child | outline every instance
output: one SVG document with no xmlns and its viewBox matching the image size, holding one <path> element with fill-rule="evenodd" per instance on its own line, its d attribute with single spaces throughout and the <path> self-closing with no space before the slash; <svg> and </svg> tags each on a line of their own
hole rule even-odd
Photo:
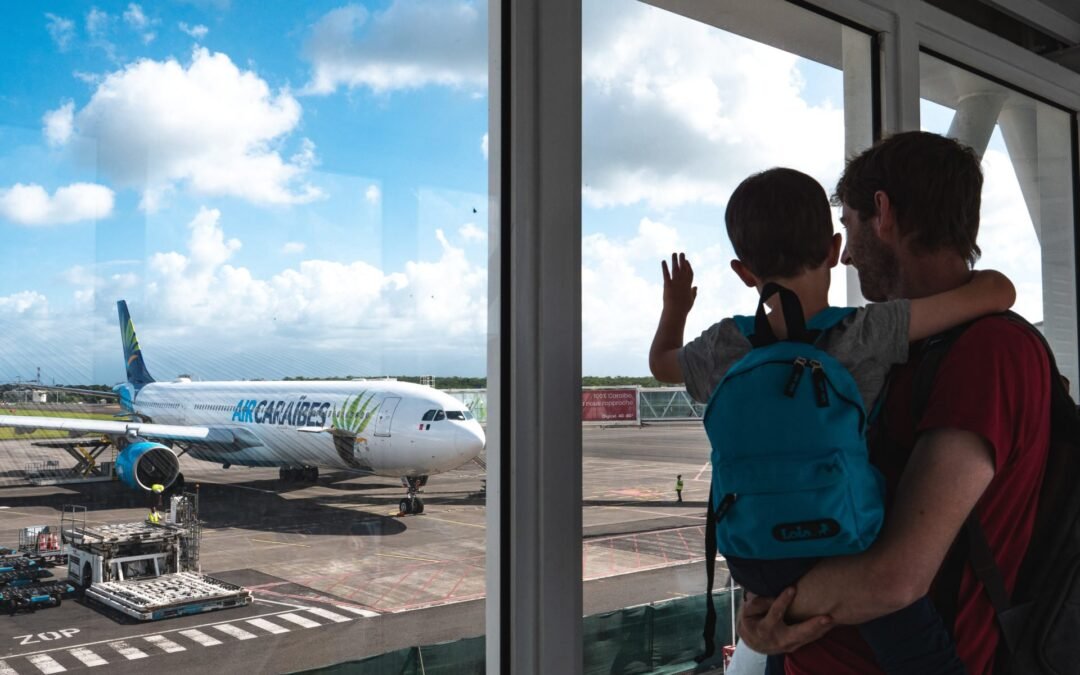
<svg viewBox="0 0 1080 675">
<path fill-rule="evenodd" d="M 744 179 L 731 196 L 725 215 L 727 230 L 737 257 L 730 265 L 743 282 L 760 290 L 771 281 L 795 292 L 807 320 L 827 308 L 830 271 L 839 261 L 842 237 L 833 233 L 830 205 L 823 189 L 813 178 L 792 169 L 775 168 Z M 867 411 L 872 410 L 892 365 L 908 360 L 908 344 L 987 314 L 1008 309 L 1015 299 L 1015 289 L 1005 276 L 993 271 L 976 273 L 964 287 L 926 298 L 872 304 L 857 310 L 820 336 L 815 345 L 837 359 L 852 375 Z M 707 402 L 729 368 L 749 354 L 752 346 L 735 319 L 725 319 L 706 330 L 699 338 L 683 346 L 684 323 L 696 297 L 692 268 L 683 254 L 672 255 L 670 272 L 664 261 L 664 309 L 650 351 L 650 370 L 659 381 L 685 383 L 689 394 L 697 401 Z M 965 673 L 948 633 L 929 600 L 924 597 L 909 607 L 863 625 L 860 629 L 886 673 Z M 734 579 L 753 593 L 773 598 L 800 578 L 817 560 L 812 558 L 756 560 L 726 557 Z M 778 338 L 787 337 L 783 311 L 770 312 L 767 323 Z M 781 305 L 778 294 L 767 303 L 775 310 Z"/>
</svg>

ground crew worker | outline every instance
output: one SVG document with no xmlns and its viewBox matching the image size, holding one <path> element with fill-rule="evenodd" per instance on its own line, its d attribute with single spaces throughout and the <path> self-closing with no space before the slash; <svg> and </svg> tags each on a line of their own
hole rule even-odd
<svg viewBox="0 0 1080 675">
<path fill-rule="evenodd" d="M 147 522 L 151 524 L 158 525 L 161 521 L 161 517 L 157 510 L 157 506 L 152 506 L 149 514 L 147 518 Z"/>
<path fill-rule="evenodd" d="M 676 488 L 677 495 L 679 504 L 683 501 L 682 498 L 683 482 L 681 474 L 677 475 Z"/>
<path fill-rule="evenodd" d="M 159 484 L 154 484 L 150 487 L 152 492 L 157 495 L 157 506 L 161 507 L 162 503 L 162 495 L 165 489 L 163 485 Z"/>
</svg>

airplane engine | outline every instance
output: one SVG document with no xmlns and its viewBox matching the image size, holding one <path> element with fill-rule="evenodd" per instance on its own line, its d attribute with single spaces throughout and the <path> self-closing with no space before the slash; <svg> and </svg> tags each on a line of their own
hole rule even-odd
<svg viewBox="0 0 1080 675">
<path fill-rule="evenodd" d="M 167 488 L 174 482 L 179 474 L 179 460 L 170 448 L 161 444 L 147 441 L 139 441 L 129 445 L 120 452 L 115 467 L 119 479 L 126 485 L 133 489 L 151 490 L 153 485 L 159 484 Z"/>
</svg>

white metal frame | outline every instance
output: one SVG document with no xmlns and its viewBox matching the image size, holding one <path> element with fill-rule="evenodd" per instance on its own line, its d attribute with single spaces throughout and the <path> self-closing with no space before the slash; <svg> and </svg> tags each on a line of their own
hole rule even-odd
<svg viewBox="0 0 1080 675">
<path fill-rule="evenodd" d="M 488 441 L 487 672 L 510 675 L 582 672 L 581 615 L 581 439 L 580 435 L 581 237 L 581 3 L 570 0 L 495 0 L 490 7 L 490 156 L 491 206 L 489 292 L 489 404 Z M 919 129 L 919 54 L 923 47 L 1075 112 L 1080 109 L 1080 75 L 917 0 L 798 0 L 795 4 L 814 8 L 860 25 L 880 35 L 882 128 L 885 133 Z M 1054 13 L 1036 0 L 993 0 L 1001 8 L 1055 24 Z M 1073 21 L 1057 23 L 1057 34 L 1072 39 L 1080 29 Z M 650 4 L 669 6 L 681 0 L 650 0 Z"/>
</svg>

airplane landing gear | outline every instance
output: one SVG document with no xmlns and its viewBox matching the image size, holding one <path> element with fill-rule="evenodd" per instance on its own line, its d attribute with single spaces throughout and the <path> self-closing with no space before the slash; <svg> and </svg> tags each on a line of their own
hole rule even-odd
<svg viewBox="0 0 1080 675">
<path fill-rule="evenodd" d="M 406 488 L 408 493 L 406 497 L 400 500 L 399 505 L 399 510 L 402 515 L 418 515 L 424 513 L 424 502 L 416 495 L 427 482 L 427 476 L 420 476 L 418 477 L 402 477 L 402 483 Z"/>
</svg>

